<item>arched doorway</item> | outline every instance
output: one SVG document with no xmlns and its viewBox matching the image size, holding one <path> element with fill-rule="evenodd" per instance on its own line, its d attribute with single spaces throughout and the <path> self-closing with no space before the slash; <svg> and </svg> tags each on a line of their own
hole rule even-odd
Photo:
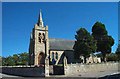
<svg viewBox="0 0 120 79">
<path fill-rule="evenodd" d="M 40 54 L 39 52 L 38 59 L 38 65 L 44 65 L 45 63 L 45 55 L 42 51 Z"/>
</svg>

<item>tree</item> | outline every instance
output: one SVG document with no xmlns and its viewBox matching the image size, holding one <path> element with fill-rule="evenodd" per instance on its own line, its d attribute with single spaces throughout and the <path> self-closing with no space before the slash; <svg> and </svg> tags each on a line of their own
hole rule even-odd
<svg viewBox="0 0 120 79">
<path fill-rule="evenodd" d="M 23 64 L 21 65 L 26 65 L 27 64 L 29 60 L 28 61 L 29 57 L 28 59 L 29 55 L 29 54 L 25 52 L 20 54 L 19 53 L 19 58 L 20 62 L 19 63 Z"/>
<path fill-rule="evenodd" d="M 6 58 L 4 57 L 2 57 L 2 66 L 6 66 L 7 65 L 6 60 Z"/>
<path fill-rule="evenodd" d="M 89 32 L 84 28 L 80 28 L 77 32 L 76 30 L 77 35 L 75 35 L 75 38 L 76 40 L 73 48 L 75 53 L 74 56 L 75 54 L 75 59 L 79 59 L 80 55 L 84 56 L 85 64 L 86 62 L 86 58 L 89 57 L 90 54 L 95 52 L 96 50 L 97 45 L 96 47 L 96 42 L 93 37 L 94 36 L 91 36 Z"/>
<path fill-rule="evenodd" d="M 15 65 L 13 66 L 20 65 L 24 65 L 28 64 L 28 53 L 24 52 L 25 53 L 17 54 L 12 55 L 14 56 L 2 57 L 2 65 L 5 66 L 11 66 Z"/>
<path fill-rule="evenodd" d="M 115 53 L 111 53 L 107 55 L 106 58 L 107 61 L 117 61 L 118 59 L 117 60 L 117 55 Z"/>
<path fill-rule="evenodd" d="M 118 49 L 117 47 L 116 54 L 118 59 L 120 62 L 120 44 L 118 44 Z"/>
<path fill-rule="evenodd" d="M 15 63 L 15 65 L 17 65 L 19 60 L 19 58 L 18 54 L 14 54 L 12 57 Z"/>
<path fill-rule="evenodd" d="M 12 56 L 8 56 L 8 57 L 2 59 L 3 65 L 8 66 L 14 66 L 15 64 L 14 60 L 13 60 Z"/>
<path fill-rule="evenodd" d="M 102 60 L 105 61 L 106 61 L 106 54 L 112 53 L 111 52 L 111 48 L 114 44 L 114 38 L 113 40 L 112 36 L 109 36 L 104 24 L 100 23 L 102 22 L 97 22 L 93 25 L 92 30 L 92 34 L 95 39 L 97 42 L 97 52 L 101 52 L 102 54 L 102 58 L 103 56 Z"/>
</svg>

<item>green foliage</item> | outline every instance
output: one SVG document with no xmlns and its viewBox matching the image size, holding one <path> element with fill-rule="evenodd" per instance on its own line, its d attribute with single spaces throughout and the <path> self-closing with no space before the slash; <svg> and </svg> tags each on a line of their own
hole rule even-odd
<svg viewBox="0 0 120 79">
<path fill-rule="evenodd" d="M 92 34 L 95 39 L 97 42 L 97 52 L 101 52 L 103 56 L 103 61 L 105 61 L 106 54 L 112 53 L 111 52 L 111 48 L 114 44 L 114 39 L 110 36 L 109 36 L 105 27 L 105 25 L 100 22 L 97 22 L 93 25 L 92 30 Z"/>
<path fill-rule="evenodd" d="M 120 44 L 118 44 L 118 49 L 117 47 L 116 54 L 118 59 L 120 62 Z"/>
<path fill-rule="evenodd" d="M 2 57 L 2 65 L 5 66 L 11 66 L 22 65 L 26 65 L 28 62 L 28 53 L 24 52 L 25 53 L 17 54 L 12 55 L 14 56 Z"/>
<path fill-rule="evenodd" d="M 4 58 L 6 57 L 2 57 L 2 65 L 5 66 L 3 65 L 7 66 L 11 66 L 15 65 L 15 63 L 12 57 L 13 56 L 7 56 L 9 57 Z"/>
<path fill-rule="evenodd" d="M 29 60 L 28 56 L 29 58 L 29 54 L 25 52 L 20 54 L 19 53 L 20 59 L 20 63 L 21 61 L 23 65 L 26 65 L 28 62 Z"/>
<path fill-rule="evenodd" d="M 97 22 L 93 25 L 92 30 L 93 33 L 91 34 L 95 36 L 99 35 L 99 36 L 103 35 L 107 35 L 107 31 L 105 27 L 105 25 L 100 22 Z"/>
<path fill-rule="evenodd" d="M 90 54 L 95 52 L 96 50 L 96 42 L 93 37 L 94 36 L 91 36 L 89 32 L 84 28 L 80 28 L 77 32 L 76 30 L 77 35 L 75 35 L 76 40 L 73 48 L 75 52 L 75 59 L 79 59 L 80 55 L 83 55 L 85 58 L 89 56 Z"/>
<path fill-rule="evenodd" d="M 16 65 L 17 65 L 19 58 L 20 57 L 16 54 L 15 53 L 12 57 Z"/>
<path fill-rule="evenodd" d="M 107 55 L 106 58 L 107 61 L 118 61 L 117 55 L 115 53 L 111 53 Z"/>
</svg>

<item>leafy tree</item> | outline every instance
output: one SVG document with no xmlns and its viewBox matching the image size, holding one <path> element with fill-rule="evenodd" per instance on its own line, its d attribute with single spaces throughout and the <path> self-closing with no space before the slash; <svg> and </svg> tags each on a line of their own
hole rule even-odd
<svg viewBox="0 0 120 79">
<path fill-rule="evenodd" d="M 15 63 L 12 57 L 13 56 L 9 56 L 7 57 L 6 57 L 4 61 L 6 66 L 11 66 L 15 65 Z"/>
<path fill-rule="evenodd" d="M 12 57 L 15 63 L 15 65 L 17 65 L 19 60 L 19 58 L 18 54 L 14 54 Z"/>
<path fill-rule="evenodd" d="M 117 57 L 120 62 L 120 44 L 118 44 L 118 47 L 116 51 Z"/>
<path fill-rule="evenodd" d="M 18 62 L 22 64 L 22 65 L 26 65 L 27 64 L 29 60 L 28 61 L 29 57 L 28 59 L 29 56 L 28 53 L 24 52 L 24 53 L 19 54 L 19 56 L 20 60 L 19 58 L 20 62 Z M 22 62 L 23 63 L 21 63 L 21 62 Z"/>
<path fill-rule="evenodd" d="M 103 61 L 106 61 L 106 54 L 112 53 L 111 52 L 111 48 L 114 44 L 114 39 L 110 36 L 109 36 L 104 24 L 101 23 L 101 22 L 97 22 L 93 25 L 92 30 L 92 34 L 95 39 L 96 41 L 97 39 L 97 52 L 101 52 L 102 54 L 103 59 L 102 57 Z"/>
<path fill-rule="evenodd" d="M 5 60 L 7 59 L 4 57 L 2 57 L 2 66 L 8 65 L 7 64 Z"/>
<path fill-rule="evenodd" d="M 28 53 L 24 52 L 25 53 L 17 54 L 12 55 L 14 56 L 2 57 L 2 65 L 5 66 L 11 66 L 15 65 L 13 66 L 18 65 L 26 65 L 28 62 Z"/>
<path fill-rule="evenodd" d="M 90 54 L 95 52 L 96 50 L 96 42 L 93 37 L 94 36 L 91 36 L 89 32 L 84 28 L 80 28 L 77 32 L 76 30 L 77 35 L 75 35 L 75 38 L 76 40 L 73 48 L 75 53 L 75 59 L 79 59 L 80 55 L 84 56 L 85 60 L 84 58 L 86 64 L 86 58 L 89 57 Z"/>
<path fill-rule="evenodd" d="M 117 60 L 117 55 L 115 53 L 111 53 L 107 55 L 106 58 L 107 61 L 117 61 L 118 59 Z"/>
</svg>

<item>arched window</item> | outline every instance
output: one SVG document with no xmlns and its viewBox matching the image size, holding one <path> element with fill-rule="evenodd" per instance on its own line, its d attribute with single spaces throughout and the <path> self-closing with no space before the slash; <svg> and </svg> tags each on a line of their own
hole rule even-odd
<svg viewBox="0 0 120 79">
<path fill-rule="evenodd" d="M 45 34 L 43 32 L 43 39 L 45 39 Z"/>
<path fill-rule="evenodd" d="M 52 59 L 54 59 L 54 52 L 52 52 Z"/>
<path fill-rule="evenodd" d="M 52 52 L 52 64 L 54 65 L 56 62 L 54 58 L 54 52 Z"/>
<path fill-rule="evenodd" d="M 42 33 L 39 33 L 39 37 L 41 34 Z"/>
<path fill-rule="evenodd" d="M 41 33 L 39 33 L 38 40 L 41 44 Z"/>
<path fill-rule="evenodd" d="M 56 59 L 58 59 L 58 53 L 56 51 Z"/>
<path fill-rule="evenodd" d="M 46 34 L 42 33 L 43 38 L 42 39 L 43 44 L 45 41 L 45 35 Z"/>
</svg>

